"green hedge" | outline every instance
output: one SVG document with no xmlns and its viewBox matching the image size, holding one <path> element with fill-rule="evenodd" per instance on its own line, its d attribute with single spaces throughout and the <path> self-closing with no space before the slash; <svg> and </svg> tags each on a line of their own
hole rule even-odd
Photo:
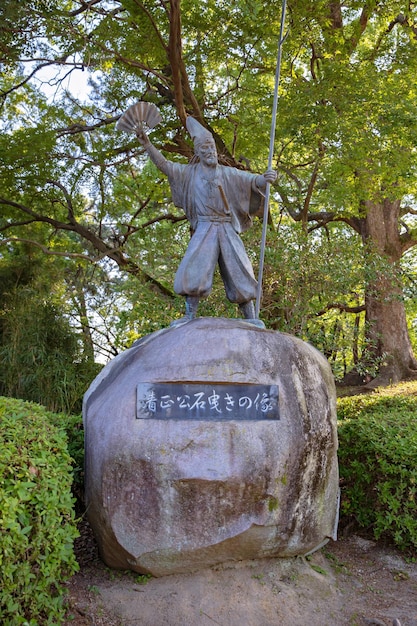
<svg viewBox="0 0 417 626">
<path fill-rule="evenodd" d="M 0 623 L 4 626 L 61 624 L 65 614 L 65 588 L 63 584 L 78 568 L 73 549 L 73 542 L 78 533 L 76 529 L 71 491 L 72 478 L 71 459 L 68 453 L 65 432 L 52 424 L 58 417 L 48 413 L 41 406 L 9 398 L 0 397 L 0 575 Z"/>
<path fill-rule="evenodd" d="M 48 413 L 48 419 L 56 427 L 65 432 L 67 443 L 67 449 L 72 461 L 72 493 L 76 500 L 76 507 L 83 509 L 84 489 L 84 435 L 82 415 L 78 414 L 69 415 L 64 413 Z"/>
<path fill-rule="evenodd" d="M 338 399 L 339 436 L 339 461 L 341 481 L 341 512 L 342 518 L 355 520 L 361 527 L 370 530 L 376 539 L 387 538 L 393 541 L 398 548 L 417 554 L 417 383 L 365 395 L 342 398 Z"/>
</svg>

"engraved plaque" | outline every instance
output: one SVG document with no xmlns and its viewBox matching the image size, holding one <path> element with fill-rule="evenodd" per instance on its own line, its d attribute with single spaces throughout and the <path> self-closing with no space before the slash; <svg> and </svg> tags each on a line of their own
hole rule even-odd
<svg viewBox="0 0 417 626">
<path fill-rule="evenodd" d="M 213 421 L 230 420 L 279 420 L 278 385 L 211 383 L 194 383 L 166 382 L 150 383 L 142 382 L 137 385 L 137 407 L 136 418 L 144 419 L 209 420 Z"/>
</svg>

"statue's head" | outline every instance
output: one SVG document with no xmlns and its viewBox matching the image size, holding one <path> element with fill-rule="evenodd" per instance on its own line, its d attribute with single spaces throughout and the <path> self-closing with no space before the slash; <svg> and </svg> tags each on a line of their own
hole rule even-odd
<svg viewBox="0 0 417 626">
<path fill-rule="evenodd" d="M 216 165 L 218 161 L 216 145 L 212 134 L 194 118 L 189 116 L 186 122 L 187 128 L 193 140 L 195 154 L 200 160 L 202 162 L 207 165 L 212 166 Z"/>
</svg>

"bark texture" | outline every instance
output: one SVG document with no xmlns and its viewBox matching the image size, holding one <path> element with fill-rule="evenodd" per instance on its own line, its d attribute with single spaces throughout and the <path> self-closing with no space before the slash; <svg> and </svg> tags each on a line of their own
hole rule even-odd
<svg viewBox="0 0 417 626">
<path fill-rule="evenodd" d="M 371 252 L 376 252 L 387 261 L 391 270 L 389 273 L 379 272 L 373 277 L 367 286 L 365 302 L 366 306 L 367 339 L 370 355 L 375 359 L 381 359 L 381 365 L 377 377 L 369 383 L 369 386 L 387 385 L 408 378 L 417 376 L 417 361 L 414 355 L 407 325 L 400 274 L 399 262 L 406 249 L 410 247 L 408 239 L 400 234 L 398 226 L 400 219 L 401 204 L 399 200 L 391 201 L 386 199 L 379 203 L 366 203 L 366 217 L 363 222 L 362 237 L 365 245 Z"/>
</svg>

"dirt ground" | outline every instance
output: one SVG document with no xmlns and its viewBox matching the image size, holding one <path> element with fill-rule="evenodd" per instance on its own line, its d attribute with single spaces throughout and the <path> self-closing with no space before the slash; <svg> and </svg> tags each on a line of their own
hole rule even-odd
<svg viewBox="0 0 417 626">
<path fill-rule="evenodd" d="M 289 559 L 266 559 L 222 565 L 194 573 L 156 578 L 141 577 L 134 573 L 119 572 L 108 569 L 99 559 L 94 539 L 87 523 L 83 523 L 76 548 L 81 570 L 68 582 L 69 598 L 68 619 L 64 626 L 333 626 L 417 626 L 417 562 L 405 560 L 404 556 L 394 549 L 354 535 L 331 542 L 310 557 Z"/>
</svg>

